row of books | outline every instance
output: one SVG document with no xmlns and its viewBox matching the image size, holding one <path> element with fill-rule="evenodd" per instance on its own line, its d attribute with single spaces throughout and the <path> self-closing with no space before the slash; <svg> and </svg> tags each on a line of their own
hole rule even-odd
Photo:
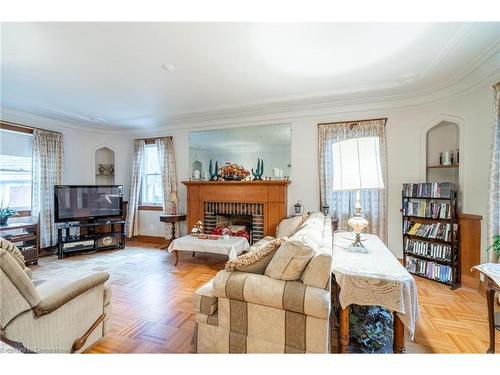
<svg viewBox="0 0 500 375">
<path fill-rule="evenodd" d="M 424 276 L 428 278 L 438 280 L 445 283 L 450 283 L 452 280 L 452 268 L 449 266 L 437 264 L 433 262 L 418 259 L 411 257 L 406 257 L 406 269 L 410 272 L 415 274 Z"/>
<path fill-rule="evenodd" d="M 455 184 L 447 182 L 443 182 L 439 183 L 407 183 L 403 184 L 403 196 L 406 197 L 438 198 L 450 198 L 452 192 L 456 190 Z"/>
<path fill-rule="evenodd" d="M 407 252 L 422 256 L 430 257 L 436 259 L 451 261 L 451 247 L 448 245 L 438 244 L 434 244 L 426 242 L 419 241 L 407 238 L 405 241 L 405 246 L 404 250 Z"/>
<path fill-rule="evenodd" d="M 405 200 L 403 203 L 403 214 L 410 216 L 416 216 L 428 218 L 438 219 L 449 219 L 451 214 L 450 209 L 450 205 L 445 203 L 440 203 L 418 202 L 414 202 Z"/>
<path fill-rule="evenodd" d="M 452 227 L 450 223 L 442 223 L 426 224 L 418 223 L 408 220 L 404 220 L 404 232 L 405 234 L 417 236 L 430 239 L 435 239 L 447 241 L 451 241 L 451 229 Z M 458 224 L 453 224 L 454 234 L 455 239 L 456 237 L 456 232 L 458 228 Z"/>
</svg>

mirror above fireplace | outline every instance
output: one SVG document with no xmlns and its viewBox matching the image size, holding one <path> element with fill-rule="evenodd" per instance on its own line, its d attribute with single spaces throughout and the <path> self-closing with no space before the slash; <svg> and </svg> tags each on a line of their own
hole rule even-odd
<svg viewBox="0 0 500 375">
<path fill-rule="evenodd" d="M 259 158 L 264 160 L 264 171 L 263 178 L 268 177 L 275 179 L 280 179 L 291 175 L 291 124 L 267 125 L 221 129 L 191 132 L 189 136 L 191 178 L 195 180 L 207 180 L 210 159 L 217 161 L 220 168 L 227 162 L 238 163 L 248 170 L 256 169 Z"/>
</svg>

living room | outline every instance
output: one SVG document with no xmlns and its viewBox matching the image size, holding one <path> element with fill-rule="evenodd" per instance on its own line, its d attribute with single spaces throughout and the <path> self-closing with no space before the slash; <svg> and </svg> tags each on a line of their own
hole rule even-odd
<svg viewBox="0 0 500 375">
<path fill-rule="evenodd" d="M 500 219 L 498 167 L 500 163 L 500 22 L 488 22 L 256 22 L 251 22 L 1 22 L 2 95 L 0 133 L 1 304 L 0 353 L 155 353 L 159 354 L 238 353 L 365 353 L 472 354 L 494 353 L 500 339 L 495 335 L 500 285 Z"/>
</svg>

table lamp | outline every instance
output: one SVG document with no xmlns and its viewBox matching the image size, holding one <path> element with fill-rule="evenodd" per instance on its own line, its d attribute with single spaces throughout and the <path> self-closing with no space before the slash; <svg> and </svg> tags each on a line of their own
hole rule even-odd
<svg viewBox="0 0 500 375">
<path fill-rule="evenodd" d="M 332 145 L 333 169 L 333 191 L 356 191 L 355 211 L 354 216 L 349 219 L 348 224 L 353 230 L 355 236 L 354 241 L 348 250 L 367 253 L 367 250 L 361 241 L 361 232 L 368 226 L 368 221 L 363 217 L 360 199 L 360 189 L 380 189 L 384 188 L 379 149 L 379 137 L 362 137 L 337 142 Z"/>
<path fill-rule="evenodd" d="M 172 215 L 176 215 L 177 213 L 177 205 L 178 199 L 176 191 L 171 191 L 169 196 L 169 200 L 171 203 L 171 213 Z"/>
</svg>

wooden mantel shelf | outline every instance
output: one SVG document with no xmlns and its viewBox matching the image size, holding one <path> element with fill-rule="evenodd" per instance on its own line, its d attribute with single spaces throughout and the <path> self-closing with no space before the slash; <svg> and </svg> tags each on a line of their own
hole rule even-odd
<svg viewBox="0 0 500 375">
<path fill-rule="evenodd" d="M 278 180 L 256 181 L 216 181 L 194 180 L 189 181 L 181 181 L 185 185 L 202 185 L 206 184 L 211 185 L 275 185 L 286 186 L 292 182 L 289 180 Z"/>
</svg>

